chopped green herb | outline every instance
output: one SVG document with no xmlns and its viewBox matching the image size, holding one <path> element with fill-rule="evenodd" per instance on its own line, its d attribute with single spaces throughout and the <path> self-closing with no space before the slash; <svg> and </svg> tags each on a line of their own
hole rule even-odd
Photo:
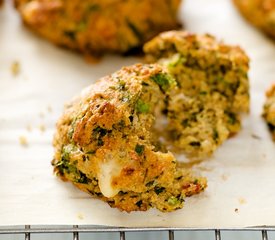
<svg viewBox="0 0 275 240">
<path fill-rule="evenodd" d="M 100 137 L 97 142 L 98 147 L 99 146 L 103 146 L 104 144 L 104 142 Z"/>
<path fill-rule="evenodd" d="M 175 80 L 171 75 L 162 73 L 158 73 L 160 74 L 156 74 L 156 75 L 151 77 L 151 79 L 161 87 L 161 89 L 165 91 L 169 89 L 171 86 L 176 85 L 176 81 Z"/>
<path fill-rule="evenodd" d="M 179 203 L 179 201 L 176 197 L 172 196 L 168 199 L 168 204 L 173 206 Z"/>
<path fill-rule="evenodd" d="M 146 187 L 150 187 L 154 185 L 155 181 L 154 180 L 146 183 Z"/>
<path fill-rule="evenodd" d="M 118 84 L 119 84 L 118 89 L 119 90 L 125 90 L 125 87 L 126 83 L 122 80 L 120 80 Z"/>
<path fill-rule="evenodd" d="M 235 114 L 231 112 L 225 112 L 228 117 L 228 123 L 232 125 L 234 125 L 237 121 Z"/>
<path fill-rule="evenodd" d="M 61 155 L 62 159 L 63 159 L 68 161 L 70 157 L 70 154 L 75 151 L 77 150 L 76 146 L 72 144 L 67 144 L 69 145 L 64 146 L 62 150 L 62 157 Z"/>
<path fill-rule="evenodd" d="M 87 28 L 87 22 L 85 21 L 80 22 L 78 25 L 77 23 L 76 30 L 77 31 L 81 31 L 79 32 L 86 30 Z"/>
<path fill-rule="evenodd" d="M 213 133 L 213 138 L 216 142 L 219 138 L 219 134 L 216 128 L 215 130 L 214 128 Z"/>
<path fill-rule="evenodd" d="M 143 200 L 140 200 L 134 204 L 140 208 L 143 202 L 141 201 Z"/>
<path fill-rule="evenodd" d="M 75 182 L 84 184 L 88 184 L 90 180 L 89 180 L 85 174 L 79 171 L 79 175 L 76 177 Z"/>
<path fill-rule="evenodd" d="M 87 154 L 91 154 L 92 155 L 96 153 L 96 151 L 95 150 L 91 150 L 85 153 Z"/>
<path fill-rule="evenodd" d="M 172 56 L 171 59 L 170 61 L 169 59 L 168 68 L 170 69 L 177 66 L 179 64 L 183 64 L 187 61 L 186 57 L 185 57 L 180 54 L 176 54 Z"/>
<path fill-rule="evenodd" d="M 200 91 L 200 93 L 198 94 L 203 95 L 207 95 L 207 92 L 205 91 Z"/>
<path fill-rule="evenodd" d="M 128 20 L 127 23 L 129 27 L 136 37 L 138 39 L 143 39 L 143 35 L 139 29 L 138 29 L 136 25 L 135 25 L 131 22 Z"/>
<path fill-rule="evenodd" d="M 144 86 L 149 86 L 149 84 L 143 81 L 142 84 Z"/>
<path fill-rule="evenodd" d="M 62 33 L 71 40 L 74 41 L 76 40 L 76 32 L 71 30 L 66 30 Z"/>
<path fill-rule="evenodd" d="M 100 6 L 97 4 L 93 4 L 89 5 L 87 9 L 89 13 L 91 12 L 100 10 Z"/>
<path fill-rule="evenodd" d="M 139 99 L 136 103 L 136 109 L 138 113 L 148 113 L 150 110 L 150 105 L 146 103 Z"/>
<path fill-rule="evenodd" d="M 196 141 L 193 141 L 192 143 L 191 141 L 189 145 L 199 147 L 201 146 L 201 143 Z"/>
<path fill-rule="evenodd" d="M 188 124 L 189 120 L 188 119 L 184 119 L 183 121 L 182 119 L 181 125 L 184 127 L 188 127 L 189 123 Z"/>
<path fill-rule="evenodd" d="M 135 148 L 136 153 L 141 156 L 143 153 L 145 148 L 144 145 L 141 145 L 137 144 Z"/>
<path fill-rule="evenodd" d="M 154 189 L 154 190 L 157 195 L 161 193 L 165 190 L 165 187 L 160 187 L 156 186 Z"/>
</svg>

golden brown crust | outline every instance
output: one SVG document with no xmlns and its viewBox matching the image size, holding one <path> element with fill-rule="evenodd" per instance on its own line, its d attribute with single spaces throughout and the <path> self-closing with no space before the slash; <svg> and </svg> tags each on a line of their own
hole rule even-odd
<svg viewBox="0 0 275 240">
<path fill-rule="evenodd" d="M 274 83 L 266 93 L 266 100 L 263 109 L 263 116 L 265 120 L 267 123 L 272 135 L 274 142 L 275 140 L 275 85 Z"/>
<path fill-rule="evenodd" d="M 139 1 L 133 0 L 128 1 L 112 0 L 88 0 L 84 1 L 74 0 L 69 1 L 61 0 L 15 0 L 15 5 L 20 13 L 25 24 L 29 26 L 34 31 L 56 44 L 63 46 L 88 54 L 96 55 L 108 52 L 124 53 L 132 49 L 140 46 L 145 42 L 160 32 L 166 30 L 177 28 L 179 25 L 177 19 L 177 10 L 181 0 L 143 0 Z"/>
<path fill-rule="evenodd" d="M 206 186 L 206 179 L 193 177 L 189 170 L 182 167 L 177 166 L 175 157 L 170 152 L 158 150 L 154 143 L 154 136 L 153 132 L 156 110 L 163 106 L 168 94 L 175 86 L 174 80 L 167 73 L 164 68 L 158 65 L 144 65 L 138 64 L 129 67 L 125 67 L 111 75 L 102 78 L 95 84 L 84 90 L 80 96 L 75 99 L 67 106 L 63 115 L 57 123 L 57 131 L 54 139 L 55 155 L 52 163 L 58 176 L 65 180 L 70 180 L 79 188 L 107 202 L 112 206 L 128 212 L 147 209 L 153 207 L 165 212 L 181 208 L 185 197 L 201 192 Z"/>
<path fill-rule="evenodd" d="M 273 0 L 233 0 L 234 3 L 237 7 L 243 16 L 251 23 L 262 30 L 270 36 L 274 38 L 275 38 L 275 1 Z"/>
</svg>

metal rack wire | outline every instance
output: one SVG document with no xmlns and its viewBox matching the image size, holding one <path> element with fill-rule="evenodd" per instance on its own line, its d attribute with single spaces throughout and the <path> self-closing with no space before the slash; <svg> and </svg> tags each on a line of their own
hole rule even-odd
<svg viewBox="0 0 275 240">
<path fill-rule="evenodd" d="M 256 231 L 261 232 L 262 240 L 268 240 L 268 231 L 275 231 L 275 227 L 262 227 L 240 228 L 232 228 L 216 229 L 184 228 L 135 228 L 113 227 L 91 226 L 79 226 L 75 225 L 66 227 L 53 226 L 43 227 L 27 225 L 20 227 L 16 228 L 14 227 L 0 228 L 0 234 L 25 234 L 25 240 L 31 240 L 31 236 L 34 234 L 38 234 L 65 233 L 72 233 L 72 240 L 80 240 L 79 233 L 119 233 L 119 240 L 126 240 L 126 236 L 125 233 L 130 232 L 135 232 L 137 233 L 142 232 L 159 231 L 163 231 L 167 232 L 168 240 L 174 240 L 174 233 L 177 231 L 210 231 L 214 233 L 214 240 L 222 240 L 222 232 L 229 231 Z"/>
</svg>

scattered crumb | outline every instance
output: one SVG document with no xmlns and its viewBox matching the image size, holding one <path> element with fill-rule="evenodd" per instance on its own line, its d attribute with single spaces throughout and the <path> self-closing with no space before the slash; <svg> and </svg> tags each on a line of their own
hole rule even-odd
<svg viewBox="0 0 275 240">
<path fill-rule="evenodd" d="M 239 212 L 239 209 L 237 208 L 236 207 L 234 211 L 237 213 Z"/>
<path fill-rule="evenodd" d="M 43 112 L 40 112 L 39 115 L 40 118 L 44 118 L 45 116 Z"/>
<path fill-rule="evenodd" d="M 251 137 L 255 139 L 259 140 L 263 139 L 261 137 L 257 135 L 252 133 L 251 136 Z"/>
<path fill-rule="evenodd" d="M 202 166 L 198 166 L 197 169 L 201 171 L 208 172 L 214 171 L 213 170 L 213 168 L 209 167 Z"/>
<path fill-rule="evenodd" d="M 240 204 L 244 204 L 248 202 L 243 198 L 239 198 L 239 202 Z"/>
<path fill-rule="evenodd" d="M 13 76 L 17 76 L 19 74 L 20 70 L 20 63 L 18 61 L 14 61 L 11 66 L 11 74 L 12 72 Z"/>
<path fill-rule="evenodd" d="M 264 154 L 261 156 L 265 159 L 266 158 L 266 154 Z"/>
<path fill-rule="evenodd" d="M 47 109 L 50 114 L 52 111 L 52 107 L 50 106 L 48 106 Z"/>
<path fill-rule="evenodd" d="M 93 56 L 90 54 L 85 54 L 84 57 L 85 62 L 92 64 L 99 63 L 101 61 L 102 57 L 100 56 Z"/>
<path fill-rule="evenodd" d="M 32 127 L 29 123 L 26 127 L 27 131 L 31 132 L 32 131 Z"/>
<path fill-rule="evenodd" d="M 222 174 L 221 177 L 223 181 L 227 181 L 228 179 L 228 175 L 224 174 Z"/>
<path fill-rule="evenodd" d="M 41 132 L 45 132 L 46 128 L 44 124 L 41 124 L 39 127 L 39 128 Z"/>
<path fill-rule="evenodd" d="M 84 218 L 84 217 L 80 212 L 77 217 L 79 218 L 77 219 L 83 220 Z"/>
<path fill-rule="evenodd" d="M 20 144 L 25 147 L 28 146 L 28 142 L 26 137 L 24 136 L 20 136 L 19 139 Z"/>
</svg>

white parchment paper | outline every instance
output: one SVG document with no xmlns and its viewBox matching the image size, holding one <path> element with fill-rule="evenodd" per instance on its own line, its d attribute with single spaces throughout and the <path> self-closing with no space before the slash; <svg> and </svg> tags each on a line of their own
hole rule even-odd
<svg viewBox="0 0 275 240">
<path fill-rule="evenodd" d="M 238 14 L 229 0 L 186 0 L 179 15 L 188 30 L 200 33 L 210 33 L 230 44 L 238 44 L 246 50 L 251 59 L 251 114 L 244 118 L 243 129 L 237 136 L 227 141 L 216 153 L 213 158 L 196 166 L 207 179 L 209 186 L 203 194 L 187 199 L 185 208 L 171 213 L 162 213 L 156 210 L 144 212 L 124 213 L 110 207 L 105 203 L 95 199 L 77 189 L 70 184 L 62 182 L 53 175 L 50 163 L 53 152 L 51 144 L 55 123 L 62 112 L 63 104 L 85 87 L 101 77 L 118 69 L 122 66 L 141 61 L 140 59 L 106 56 L 100 64 L 93 65 L 86 63 L 81 56 L 56 47 L 33 34 L 21 25 L 19 17 L 8 3 L 0 12 L 0 225 L 37 224 L 90 224 L 120 226 L 150 226 L 215 228 L 256 226 L 263 225 L 275 225 L 275 146 L 260 115 L 264 98 L 264 92 L 275 79 L 275 43 L 246 23 Z M 14 61 L 20 62 L 20 70 L 17 76 L 12 75 L 10 68 Z M 21 136 L 26 138 L 28 146 L 23 146 L 18 142 Z"/>
</svg>

